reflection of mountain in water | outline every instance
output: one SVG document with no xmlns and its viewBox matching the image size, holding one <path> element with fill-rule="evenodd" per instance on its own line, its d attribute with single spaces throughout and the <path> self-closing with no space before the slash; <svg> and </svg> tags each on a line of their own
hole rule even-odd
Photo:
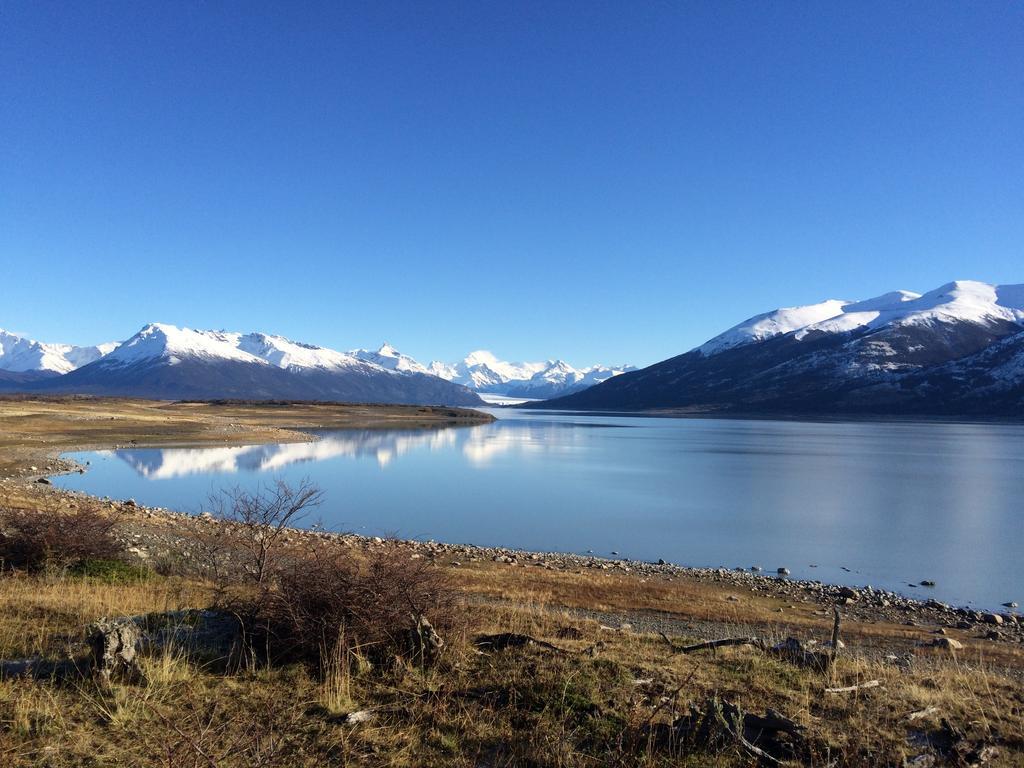
<svg viewBox="0 0 1024 768">
<path fill-rule="evenodd" d="M 194 474 L 218 474 L 242 472 L 272 472 L 292 464 L 323 461 L 340 457 L 375 459 L 381 467 L 412 451 L 425 448 L 430 451 L 459 450 L 471 464 L 481 465 L 506 452 L 539 453 L 564 447 L 567 435 L 580 426 L 575 424 L 519 420 L 509 420 L 481 426 L 432 430 L 343 430 L 322 433 L 317 442 L 185 448 L 148 448 L 116 450 L 111 452 L 148 479 L 165 479 Z"/>
</svg>

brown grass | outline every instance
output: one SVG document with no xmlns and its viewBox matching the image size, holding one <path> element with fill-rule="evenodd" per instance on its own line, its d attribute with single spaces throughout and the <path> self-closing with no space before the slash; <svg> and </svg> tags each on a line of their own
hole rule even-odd
<svg viewBox="0 0 1024 768">
<path fill-rule="evenodd" d="M 812 765 L 893 766 L 916 753 L 906 738 L 914 732 L 939 733 L 943 717 L 980 742 L 999 745 L 1000 755 L 991 765 L 1019 765 L 1024 757 L 1024 702 L 1019 682 L 976 662 L 938 656 L 919 657 L 908 669 L 855 657 L 840 658 L 832 681 L 843 685 L 878 678 L 883 686 L 853 694 L 827 695 L 823 677 L 744 647 L 696 656 L 670 655 L 660 637 L 602 630 L 596 622 L 573 621 L 540 601 L 532 606 L 496 605 L 473 608 L 471 618 L 477 631 L 522 631 L 574 652 L 567 655 L 531 648 L 480 655 L 471 644 L 473 632 L 453 632 L 440 667 L 340 665 L 346 671 L 320 679 L 299 663 L 232 675 L 203 670 L 170 649 L 146 660 L 147 686 L 117 685 L 105 691 L 89 683 L 10 680 L 0 683 L 0 765 L 312 766 L 317 765 L 587 766 L 748 765 L 739 751 L 681 756 L 657 747 L 645 737 L 648 722 L 667 722 L 687 704 L 715 694 L 753 712 L 772 707 L 806 725 L 816 748 Z M 204 585 L 171 578 L 129 585 L 108 585 L 85 579 L 0 578 L 0 656 L 59 656 L 74 650 L 83 625 L 99 617 L 206 605 L 211 593 Z M 338 712 L 376 707 L 376 719 L 361 725 L 342 725 Z M 583 632 L 579 640 L 558 639 L 558 629 L 570 621 Z M 938 711 L 911 724 L 908 714 L 931 706 Z M 575 653 L 603 643 L 598 654 Z"/>
</svg>

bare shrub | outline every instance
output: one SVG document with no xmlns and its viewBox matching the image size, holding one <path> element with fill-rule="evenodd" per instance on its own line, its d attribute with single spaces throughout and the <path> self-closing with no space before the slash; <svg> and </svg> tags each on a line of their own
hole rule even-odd
<svg viewBox="0 0 1024 768">
<path fill-rule="evenodd" d="M 113 534 L 118 524 L 118 517 L 109 510 L 102 510 L 96 503 L 85 503 L 69 510 L 63 510 L 51 503 L 39 510 L 0 508 L 0 559 L 4 566 L 31 571 L 39 571 L 49 568 L 64 569 L 93 561 L 118 559 L 123 553 Z"/>
<path fill-rule="evenodd" d="M 249 614 L 258 634 L 264 637 L 267 650 L 274 661 L 301 661 L 314 667 L 322 676 L 331 672 L 331 664 L 342 658 L 348 665 L 387 659 L 396 655 L 411 659 L 417 656 L 416 629 L 424 617 L 444 636 L 458 624 L 457 595 L 447 573 L 423 559 L 412 559 L 410 550 L 396 542 L 388 542 L 364 558 L 354 556 L 338 547 L 323 542 L 309 548 L 303 556 L 287 559 L 269 587 L 248 598 L 246 606 L 236 606 L 236 612 Z"/>
<path fill-rule="evenodd" d="M 199 557 L 210 577 L 219 583 L 234 580 L 246 581 L 260 585 L 265 583 L 278 566 L 289 528 L 295 527 L 308 516 L 309 511 L 322 503 L 324 492 L 306 479 L 293 487 L 281 479 L 268 486 L 262 486 L 251 492 L 239 487 L 223 490 L 208 498 L 208 511 L 217 524 L 197 532 L 194 538 Z"/>
</svg>

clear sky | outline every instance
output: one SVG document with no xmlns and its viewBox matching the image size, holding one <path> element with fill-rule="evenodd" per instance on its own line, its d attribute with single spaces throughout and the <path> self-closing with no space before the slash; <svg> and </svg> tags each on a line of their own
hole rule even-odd
<svg viewBox="0 0 1024 768">
<path fill-rule="evenodd" d="M 419 358 L 453 359 L 482 346 L 505 358 L 647 363 L 680 353 L 755 312 L 829 298 L 863 298 L 898 288 L 926 290 L 956 278 L 1024 283 L 1024 7 L 1018 2 L 556 2 L 151 2 L 0 0 L 0 325 L 47 341 L 93 342 L 126 337 L 150 320 L 204 328 L 263 330 L 340 349 L 388 342 Z"/>
</svg>

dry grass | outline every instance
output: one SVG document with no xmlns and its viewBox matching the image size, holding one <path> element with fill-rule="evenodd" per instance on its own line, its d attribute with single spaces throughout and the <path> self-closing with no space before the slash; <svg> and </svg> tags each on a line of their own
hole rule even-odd
<svg viewBox="0 0 1024 768">
<path fill-rule="evenodd" d="M 425 670 L 411 665 L 371 666 L 340 657 L 320 680 L 302 664 L 227 675 L 194 665 L 172 647 L 144 660 L 148 683 L 103 689 L 86 680 L 72 682 L 9 680 L 0 683 L 0 765 L 310 766 L 328 764 L 415 766 L 574 766 L 748 765 L 740 752 L 680 756 L 645 740 L 647 723 L 669 720 L 689 703 L 714 694 L 755 712 L 770 706 L 808 726 L 816 748 L 813 765 L 896 765 L 916 753 L 907 740 L 913 731 L 938 732 L 944 717 L 976 739 L 1001 745 L 994 765 L 1020 765 L 1024 755 L 1024 701 L 1019 682 L 978 664 L 938 656 L 920 657 L 907 669 L 853 657 L 839 660 L 833 682 L 844 684 L 880 678 L 881 687 L 851 694 L 826 695 L 824 678 L 745 647 L 696 656 L 670 655 L 659 637 L 602 630 L 596 622 L 572 622 L 583 634 L 578 640 L 559 639 L 558 630 L 570 620 L 541 600 L 529 605 L 486 605 L 473 610 L 473 630 L 524 632 L 577 653 L 601 642 L 600 652 L 559 655 L 536 647 L 479 655 L 468 628 L 451 635 L 440 667 Z M 82 626 L 97 617 L 202 606 L 209 596 L 206 586 L 173 579 L 117 586 L 86 580 L 7 577 L 0 579 L 0 656 L 36 654 L 57 657 L 74 649 Z M 356 726 L 342 724 L 338 713 L 377 707 L 375 720 Z M 908 714 L 929 707 L 938 711 L 911 724 Z"/>
</svg>

